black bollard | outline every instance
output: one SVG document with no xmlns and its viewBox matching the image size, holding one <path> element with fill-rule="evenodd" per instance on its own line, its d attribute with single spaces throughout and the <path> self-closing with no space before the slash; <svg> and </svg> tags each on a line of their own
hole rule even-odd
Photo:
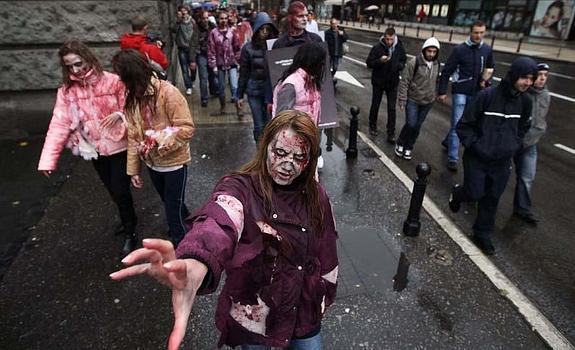
<svg viewBox="0 0 575 350">
<path fill-rule="evenodd" d="M 452 41 L 453 31 L 454 30 L 450 30 L 449 41 L 450 43 Z"/>
<path fill-rule="evenodd" d="M 434 37 L 435 35 L 435 27 L 433 27 L 432 30 L 431 36 Z"/>
<path fill-rule="evenodd" d="M 333 133 L 334 129 L 332 128 L 328 128 L 330 129 L 325 129 L 325 133 L 327 138 L 326 145 L 326 150 L 327 152 L 331 152 L 333 149 Z"/>
<path fill-rule="evenodd" d="M 358 153 L 357 146 L 357 139 L 358 125 L 359 121 L 358 119 L 358 115 L 360 111 L 359 107 L 355 106 L 350 108 L 350 112 L 352 116 L 350 120 L 350 126 L 349 145 L 346 151 L 346 158 L 356 158 Z"/>
<path fill-rule="evenodd" d="M 408 216 L 403 225 L 403 234 L 410 237 L 415 237 L 419 235 L 420 228 L 421 226 L 419 218 L 427 183 L 427 177 L 431 172 L 430 166 L 425 162 L 417 165 L 416 170 L 418 176 L 414 183 Z"/>
<path fill-rule="evenodd" d="M 522 36 L 519 40 L 518 45 L 516 51 L 518 54 L 520 51 L 521 47 L 523 39 L 523 38 Z"/>
<path fill-rule="evenodd" d="M 418 25 L 416 33 L 416 37 L 419 38 L 420 28 Z"/>
<path fill-rule="evenodd" d="M 492 37 L 491 44 L 492 45 L 490 45 L 492 49 L 494 48 L 494 44 L 496 37 L 494 34 Z"/>
<path fill-rule="evenodd" d="M 407 35 L 406 34 L 406 26 L 404 23 L 403 28 L 403 36 Z"/>
</svg>

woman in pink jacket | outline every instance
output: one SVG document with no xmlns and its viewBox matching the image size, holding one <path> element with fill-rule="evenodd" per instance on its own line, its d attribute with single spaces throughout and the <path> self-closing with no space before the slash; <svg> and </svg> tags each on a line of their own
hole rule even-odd
<svg viewBox="0 0 575 350">
<path fill-rule="evenodd" d="M 104 71 L 95 56 L 86 45 L 76 40 L 65 42 L 58 52 L 63 76 L 63 84 L 58 90 L 56 102 L 37 170 L 48 177 L 56 169 L 59 156 L 65 147 L 70 148 L 74 155 L 82 156 L 86 160 L 91 160 L 96 171 L 118 208 L 122 224 L 122 230 L 125 235 L 125 242 L 122 250 L 123 256 L 135 249 L 137 241 L 135 230 L 137 221 L 130 188 L 130 177 L 126 174 L 127 148 L 127 135 L 123 112 L 125 101 L 125 88 L 118 76 Z"/>
</svg>

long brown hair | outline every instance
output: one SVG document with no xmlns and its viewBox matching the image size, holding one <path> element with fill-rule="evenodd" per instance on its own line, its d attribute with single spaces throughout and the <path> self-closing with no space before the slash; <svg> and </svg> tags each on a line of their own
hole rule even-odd
<svg viewBox="0 0 575 350">
<path fill-rule="evenodd" d="M 252 160 L 240 168 L 237 174 L 258 176 L 261 193 L 264 198 L 264 208 L 269 214 L 275 209 L 273 203 L 272 197 L 273 187 L 273 180 L 267 168 L 268 146 L 282 130 L 290 129 L 306 140 L 310 148 L 309 155 L 309 162 L 306 168 L 300 175 L 298 181 L 301 181 L 304 195 L 306 199 L 307 210 L 310 223 L 317 233 L 321 233 L 321 229 L 323 222 L 323 210 L 320 202 L 318 184 L 314 177 L 317 164 L 317 159 L 319 155 L 319 132 L 311 118 L 307 113 L 294 110 L 281 111 L 266 127 L 259 141 L 258 149 Z"/>
<path fill-rule="evenodd" d="M 73 39 L 65 42 L 60 48 L 58 52 L 61 67 L 62 71 L 63 82 L 64 86 L 69 87 L 71 86 L 73 82 L 70 78 L 70 73 L 69 68 L 64 64 L 63 57 L 69 54 L 75 54 L 81 57 L 89 67 L 93 70 L 93 74 L 101 75 L 103 71 L 102 67 L 98 60 L 91 50 L 85 44 L 78 40 Z"/>
<path fill-rule="evenodd" d="M 128 92 L 126 99 L 126 105 L 125 107 L 127 112 L 134 112 L 138 105 L 141 109 L 150 108 L 153 112 L 155 104 L 157 92 L 155 86 L 150 83 L 153 72 L 152 68 L 148 62 L 140 52 L 131 49 L 129 50 L 123 50 L 114 55 L 112 59 L 112 65 L 114 70 L 119 76 L 122 81 L 125 85 Z M 146 94 L 149 88 L 153 89 L 153 94 Z"/>
</svg>

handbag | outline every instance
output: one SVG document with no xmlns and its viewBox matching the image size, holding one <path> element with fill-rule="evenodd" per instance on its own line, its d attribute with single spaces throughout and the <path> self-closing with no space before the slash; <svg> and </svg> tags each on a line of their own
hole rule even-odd
<svg viewBox="0 0 575 350">
<path fill-rule="evenodd" d="M 343 43 L 342 46 L 342 50 L 344 55 L 348 53 L 349 53 L 349 45 L 345 43 Z"/>
</svg>

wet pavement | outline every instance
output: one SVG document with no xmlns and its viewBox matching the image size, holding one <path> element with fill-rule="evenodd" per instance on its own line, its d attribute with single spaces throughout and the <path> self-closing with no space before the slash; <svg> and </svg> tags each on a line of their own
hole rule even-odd
<svg viewBox="0 0 575 350">
<path fill-rule="evenodd" d="M 349 116 L 346 110 L 339 110 L 342 127 L 334 130 L 331 151 L 324 148 L 325 166 L 319 177 L 332 199 L 339 235 L 340 278 L 336 303 L 327 313 L 322 332 L 326 349 L 546 349 L 545 345 L 513 307 L 425 212 L 421 215 L 422 227 L 419 238 L 406 238 L 400 233 L 408 210 L 410 193 L 379 160 L 377 153 L 360 141 L 358 159 L 346 161 L 344 152 L 348 141 L 346 121 Z M 163 349 L 172 324 L 170 293 L 166 288 L 144 278 L 135 278 L 122 283 L 110 281 L 108 274 L 120 267 L 119 254 L 122 239 L 112 233 L 118 221 L 115 209 L 89 162 L 62 160 L 63 167 L 71 170 L 67 179 L 65 170 L 59 176 L 65 180 L 57 194 L 44 179 L 32 178 L 41 142 L 36 142 L 36 146 L 27 148 L 28 154 L 14 153 L 9 162 L 24 162 L 27 175 L 22 177 L 20 186 L 29 189 L 31 197 L 46 208 L 17 257 L 7 271 L 0 285 L 0 349 Z M 249 159 L 255 150 L 249 115 L 239 121 L 230 103 L 225 117 L 215 115 L 217 100 L 211 100 L 208 109 L 198 108 L 197 96 L 193 96 L 192 105 L 198 131 L 191 143 L 192 154 L 186 196 L 189 209 L 197 209 L 208 196 L 217 180 Z M 198 298 L 188 329 L 184 348 L 213 349 L 218 336 L 213 317 L 216 294 Z M 145 188 L 134 192 L 141 237 L 161 237 L 166 230 L 162 203 L 145 175 Z M 17 188 L 13 177 L 3 178 L 3 186 Z M 407 172 L 414 177 L 416 163 L 412 163 Z M 15 196 L 7 196 L 9 202 L 21 191 L 13 191 Z M 8 224 L 18 220 L 10 214 Z"/>
</svg>

